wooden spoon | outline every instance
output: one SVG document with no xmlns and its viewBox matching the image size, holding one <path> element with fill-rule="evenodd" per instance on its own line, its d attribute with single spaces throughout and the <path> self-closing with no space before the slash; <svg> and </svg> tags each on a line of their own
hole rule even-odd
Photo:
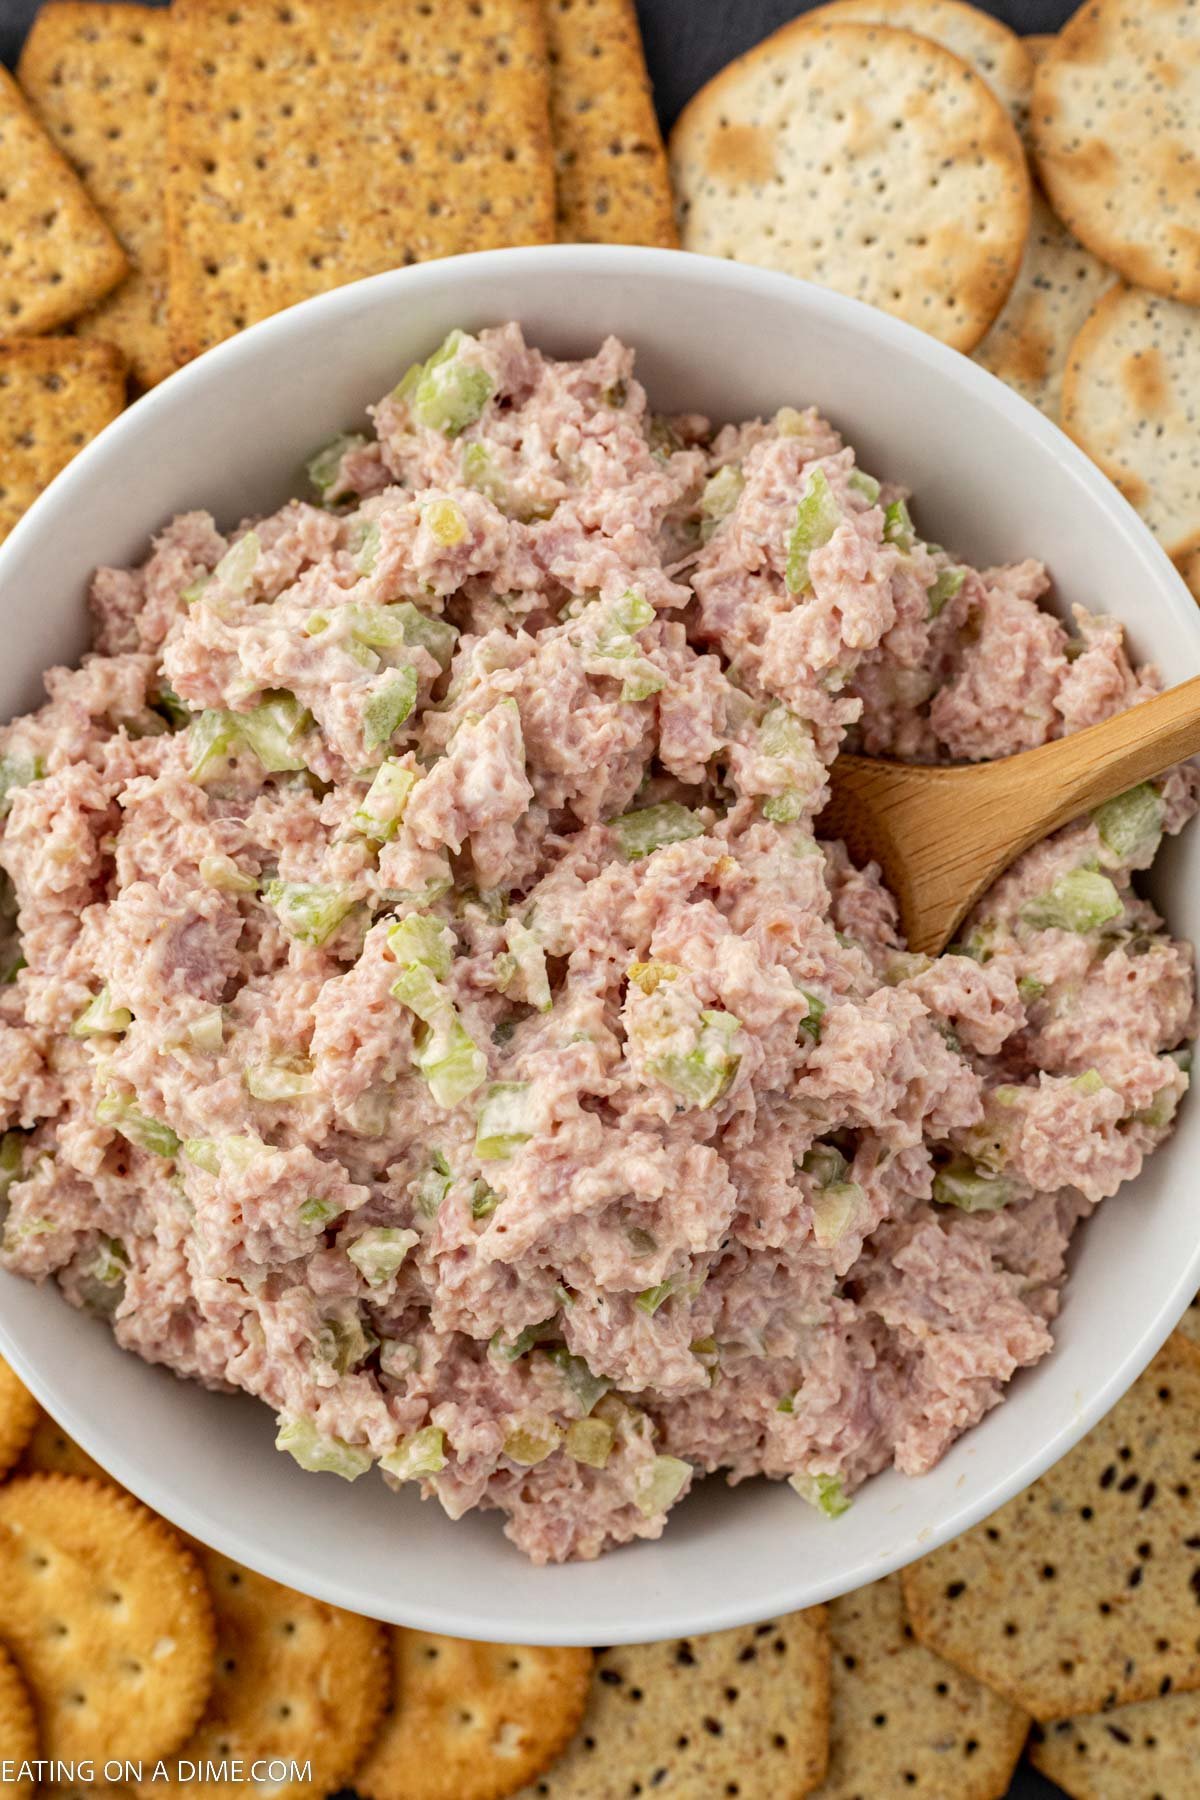
<svg viewBox="0 0 1200 1800">
<path fill-rule="evenodd" d="M 909 765 L 850 755 L 838 756 L 831 770 L 832 797 L 817 826 L 821 836 L 843 838 L 855 862 L 877 861 L 899 907 L 902 926 L 910 949 L 935 955 L 944 948 L 967 913 L 1018 855 L 1061 825 L 1200 752 L 1200 676 L 1100 723 L 1032 750 L 992 762 L 951 767 Z"/>
</svg>

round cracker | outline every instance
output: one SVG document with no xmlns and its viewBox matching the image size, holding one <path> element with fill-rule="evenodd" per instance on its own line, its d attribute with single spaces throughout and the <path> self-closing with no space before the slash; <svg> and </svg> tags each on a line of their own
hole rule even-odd
<svg viewBox="0 0 1200 1800">
<path fill-rule="evenodd" d="M 1200 115 L 1200 0 L 1095 0 L 1072 17 L 1036 70 L 1031 125 L 1038 170 L 1054 208 L 1078 238 L 1131 282 L 1177 300 L 1200 303 L 1200 184 L 1196 176 L 1197 120 Z"/>
<path fill-rule="evenodd" d="M 287 1589 L 211 1551 L 199 1549 L 199 1559 L 212 1596 L 217 1633 L 212 1693 L 202 1718 L 174 1761 L 193 1764 L 242 1762 L 248 1772 L 257 1763 L 311 1766 L 310 1780 L 270 1778 L 271 1800 L 310 1800 L 313 1794 L 332 1793 L 347 1783 L 375 1735 L 386 1702 L 389 1682 L 387 1637 L 384 1627 Z M 187 1800 L 229 1800 L 245 1794 L 245 1782 L 186 1780 Z M 160 1784 L 148 1779 L 135 1790 L 144 1797 L 161 1793 Z"/>
<path fill-rule="evenodd" d="M 591 1651 L 470 1642 L 395 1628 L 390 1634 L 393 1664 L 393 1698 L 376 1746 L 354 1778 L 355 1789 L 367 1800 L 500 1800 L 542 1773 L 566 1746 L 584 1714 L 594 1665 Z"/>
<path fill-rule="evenodd" d="M 38 1415 L 37 1404 L 8 1364 L 0 1357 L 0 1479 L 14 1466 L 34 1432 Z"/>
<path fill-rule="evenodd" d="M 1064 428 L 1125 494 L 1171 554 L 1186 558 L 1200 535 L 1200 315 L 1194 309 L 1120 283 L 1099 300 L 1069 351 L 1063 390 L 1062 421 Z"/>
<path fill-rule="evenodd" d="M 102 1481 L 111 1481 L 110 1477 L 57 1423 L 48 1413 L 38 1407 L 35 1426 L 21 1457 L 18 1467 L 21 1474 L 48 1473 L 85 1476 Z"/>
<path fill-rule="evenodd" d="M 995 17 L 961 0 L 830 0 L 804 16 L 810 20 L 817 17 L 835 22 L 858 22 L 905 29 L 937 42 L 977 70 L 1019 124 L 1025 117 L 1032 88 L 1034 64 L 1026 42 Z"/>
<path fill-rule="evenodd" d="M 33 1761 L 38 1755 L 38 1735 L 32 1699 L 16 1663 L 0 1644 L 0 1800 L 31 1800 L 36 1788 L 33 1780 L 6 1782 L 3 1777 L 3 1763 L 15 1763 L 18 1777 L 22 1764 Z"/>
<path fill-rule="evenodd" d="M 1012 121 L 982 78 L 944 47 L 910 32 L 856 24 L 814 24 L 800 18 L 721 71 L 688 105 L 672 133 L 671 150 L 684 248 L 761 264 L 802 276 L 880 307 L 962 350 L 973 350 L 1003 305 L 1019 267 L 1030 220 L 1030 191 L 1025 157 Z"/>
<path fill-rule="evenodd" d="M 186 1738 L 202 1712 L 211 1682 L 214 1637 L 211 1602 L 195 1559 L 161 1520 L 129 1495 L 109 1485 L 73 1476 L 36 1475 L 14 1479 L 0 1489 L 0 1622 L 34 1696 L 46 1756 L 66 1760 L 123 1758 L 153 1760 L 169 1754 Z"/>
</svg>

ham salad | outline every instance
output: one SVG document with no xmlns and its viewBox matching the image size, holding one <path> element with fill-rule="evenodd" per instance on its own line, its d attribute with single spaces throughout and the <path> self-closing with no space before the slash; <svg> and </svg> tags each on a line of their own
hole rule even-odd
<svg viewBox="0 0 1200 1800">
<path fill-rule="evenodd" d="M 581 1558 L 662 1532 L 668 1513 L 705 1474 L 780 1479 L 831 1518 L 874 1471 L 925 1472 L 1051 1346 L 1072 1229 L 1164 1139 L 1187 1084 L 1194 965 L 1133 882 L 1197 808 L 1196 772 L 1185 766 L 1075 822 L 1019 859 L 938 959 L 906 952 L 888 891 L 819 829 L 838 748 L 924 761 L 1003 757 L 1088 725 L 1157 691 L 1156 672 L 1130 666 L 1117 622 L 1077 609 L 1070 627 L 1040 605 L 1050 580 L 1035 560 L 977 571 L 920 535 L 920 509 L 810 409 L 734 426 L 652 414 L 628 349 L 610 338 L 588 361 L 552 361 L 511 325 L 450 338 L 374 409 L 372 434 L 341 436 L 310 461 L 311 496 L 225 533 L 203 512 L 175 518 L 141 567 L 94 576 L 95 652 L 46 676 L 47 704 L 0 731 L 4 944 L 0 1013 L 0 1211 L 5 1266 L 103 1317 L 126 1349 L 212 1388 L 250 1391 L 278 1415 L 277 1446 L 308 1470 L 416 1486 L 454 1517 L 484 1506 L 534 1562 Z"/>
</svg>

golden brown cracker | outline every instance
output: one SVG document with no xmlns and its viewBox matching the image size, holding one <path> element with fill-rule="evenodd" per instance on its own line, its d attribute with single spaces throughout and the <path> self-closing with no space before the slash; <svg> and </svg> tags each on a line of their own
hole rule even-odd
<svg viewBox="0 0 1200 1800">
<path fill-rule="evenodd" d="M 166 67 L 169 20 L 168 10 L 99 0 L 50 0 L 39 9 L 19 61 L 18 77 L 44 125 L 78 173 L 94 202 L 114 229 L 129 259 L 131 272 L 118 288 L 77 322 L 77 331 L 118 345 L 140 387 L 149 387 L 173 370 L 166 323 L 166 255 L 162 213 L 166 166 Z"/>
<path fill-rule="evenodd" d="M 1176 1333 L 1114 1410 L 1051 1470 L 987 1521 L 903 1572 L 903 1585 L 910 1620 L 920 1641 L 1044 1722 L 1155 1697 L 1169 1687 L 1187 1691 L 1200 1687 L 1200 1640 L 1196 1626 L 1200 1554 L 1194 1486 L 1200 1446 L 1200 1349 Z"/>
<path fill-rule="evenodd" d="M 1184 1693 L 1116 1709 L 1097 1716 L 1062 1721 L 1036 1729 L 1030 1747 L 1030 1761 L 1075 1800 L 1189 1800 L 1200 1785 L 1200 1694 Z"/>
<path fill-rule="evenodd" d="M 160 1519 L 128 1495 L 107 1484 L 69 1476 L 37 1475 L 11 1480 L 0 1488 L 0 1614 L 4 1635 L 34 1696 L 44 1755 L 66 1760 L 123 1758 L 152 1760 L 168 1755 L 185 1740 L 203 1709 L 211 1685 L 214 1638 L 211 1602 L 195 1559 Z"/>
<path fill-rule="evenodd" d="M 659 130 L 633 0 L 588 0 L 584 7 L 571 0 L 543 0 L 550 73 L 550 116 L 555 155 L 558 236 L 560 241 L 625 243 L 677 247 L 678 241 L 666 155 Z"/>
<path fill-rule="evenodd" d="M 720 74 L 690 102 L 672 133 L 671 152 L 684 248 L 754 262 L 816 281 L 880 307 L 962 350 L 973 350 L 1003 306 L 1022 259 L 1030 217 L 1029 179 L 1021 143 L 1004 108 L 980 76 L 940 45 L 911 32 L 857 24 L 811 23 L 803 18 L 784 27 Z"/>
<path fill-rule="evenodd" d="M 1035 70 L 1050 52 L 1056 41 L 1056 33 L 1032 33 L 1024 36 L 1022 40 Z"/>
<path fill-rule="evenodd" d="M 998 19 L 963 0 L 831 0 L 805 15 L 837 21 L 870 23 L 906 29 L 938 42 L 977 70 L 1018 123 L 1024 120 L 1032 88 L 1033 63 L 1027 43 Z"/>
<path fill-rule="evenodd" d="M 0 538 L 6 534 L 41 491 L 78 451 L 123 409 L 125 398 L 124 361 L 114 346 L 70 338 L 0 339 Z"/>
<path fill-rule="evenodd" d="M 584 1712 L 593 1662 L 591 1651 L 466 1642 L 422 1632 L 396 1629 L 390 1632 L 393 1670 L 391 1704 L 376 1744 L 355 1776 L 354 1785 L 365 1800 L 500 1800 L 540 1774 L 567 1743 Z"/>
<path fill-rule="evenodd" d="M 111 1481 L 110 1477 L 57 1423 L 50 1415 L 38 1407 L 34 1429 L 25 1447 L 17 1467 L 20 1474 L 46 1473 L 83 1476 L 102 1481 Z"/>
<path fill-rule="evenodd" d="M 428 258 L 554 238 L 554 174 L 548 115 L 548 85 L 540 0 L 340 0 L 335 8 L 320 0 L 176 0 L 171 29 L 167 185 L 168 311 L 173 348 L 181 361 L 291 303 L 363 276 Z"/>
<path fill-rule="evenodd" d="M 10 74 L 0 66 L 0 333 L 34 334 L 55 328 L 91 307 L 123 278 L 129 266 L 118 242 L 68 164 L 42 128 Z"/>
<path fill-rule="evenodd" d="M 737 1793 L 744 1800 L 796 1800 L 812 1791 L 825 1775 L 829 1745 L 829 1642 L 826 1609 L 819 1607 L 759 1625 L 677 1641 L 599 1651 L 590 1704 L 572 1744 L 544 1777 L 521 1792 L 520 1800 L 623 1800 L 638 1792 L 678 1800 Z"/>
<path fill-rule="evenodd" d="M 1030 121 L 1037 167 L 1053 207 L 1076 237 L 1132 283 L 1183 302 L 1200 303 L 1200 183 L 1196 179 L 1197 119 L 1200 114 L 1200 7 L 1192 0 L 1092 0 L 1072 16 L 1036 69 Z"/>
<path fill-rule="evenodd" d="M 32 1700 L 17 1664 L 0 1643 L 0 1800 L 32 1800 L 36 1785 L 32 1778 L 21 1779 L 21 1767 L 38 1757 L 38 1739 L 36 1721 Z M 3 1765 L 7 1762 L 14 1764 L 16 1778 L 11 1781 L 4 1780 Z"/>
<path fill-rule="evenodd" d="M 37 1404 L 8 1364 L 0 1357 L 0 1479 L 14 1466 L 33 1434 L 38 1416 Z"/>
</svg>

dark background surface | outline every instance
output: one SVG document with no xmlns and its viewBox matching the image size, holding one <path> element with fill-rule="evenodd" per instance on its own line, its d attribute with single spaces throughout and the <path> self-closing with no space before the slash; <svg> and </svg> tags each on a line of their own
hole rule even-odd
<svg viewBox="0 0 1200 1800">
<path fill-rule="evenodd" d="M 637 0 L 646 51 L 662 125 L 668 128 L 690 96 L 733 57 L 751 47 L 771 30 L 809 9 L 801 0 Z M 987 9 L 1022 34 L 1055 31 L 1075 9 L 1072 0 L 978 0 Z M 0 0 L 0 59 L 12 66 L 38 5 L 38 0 Z M 1061 1791 L 1029 1769 L 1020 1769 L 1008 1800 L 1056 1800 Z M 959 1800 L 955 1793 L 926 1796 L 928 1800 Z"/>
</svg>

